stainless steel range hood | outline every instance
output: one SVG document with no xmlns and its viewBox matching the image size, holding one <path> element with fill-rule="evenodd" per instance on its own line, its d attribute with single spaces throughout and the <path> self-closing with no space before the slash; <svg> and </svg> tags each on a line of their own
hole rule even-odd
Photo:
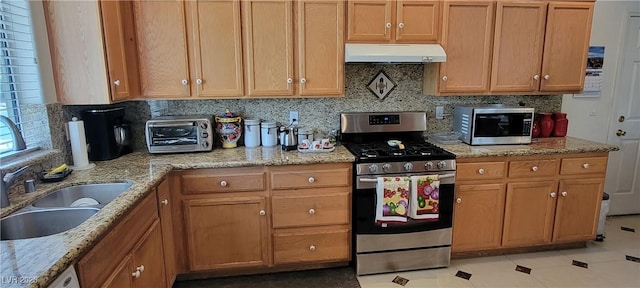
<svg viewBox="0 0 640 288">
<path fill-rule="evenodd" d="M 446 62 L 446 54 L 442 46 L 435 44 L 350 44 L 345 44 L 345 62 L 349 63 L 356 62 L 389 63 L 419 63 L 442 62 Z"/>
</svg>

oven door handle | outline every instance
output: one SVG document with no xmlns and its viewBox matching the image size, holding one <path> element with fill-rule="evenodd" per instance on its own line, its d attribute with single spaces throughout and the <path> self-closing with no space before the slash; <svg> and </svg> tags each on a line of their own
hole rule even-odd
<svg viewBox="0 0 640 288">
<path fill-rule="evenodd" d="M 455 173 L 452 173 L 448 174 L 438 174 L 439 179 L 454 177 L 455 177 Z M 377 178 L 372 179 L 370 178 L 360 178 L 359 181 L 362 182 L 367 182 L 371 183 L 373 182 L 377 182 Z"/>
</svg>

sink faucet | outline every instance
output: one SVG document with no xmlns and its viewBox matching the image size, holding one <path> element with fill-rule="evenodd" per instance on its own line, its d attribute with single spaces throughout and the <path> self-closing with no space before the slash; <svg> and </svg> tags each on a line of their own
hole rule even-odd
<svg viewBox="0 0 640 288">
<path fill-rule="evenodd" d="M 10 205 L 8 196 L 10 187 L 14 184 L 18 177 L 27 170 L 30 166 L 25 166 L 20 168 L 13 172 L 9 173 L 0 173 L 1 177 L 0 194 L 0 207 L 4 208 Z"/>
<path fill-rule="evenodd" d="M 13 151 L 17 151 L 24 150 L 26 149 L 26 145 L 23 137 L 16 125 L 16 124 L 7 117 L 2 115 L 0 115 L 0 122 L 4 123 L 6 126 L 10 131 L 10 133 L 12 140 L 13 147 Z"/>
</svg>

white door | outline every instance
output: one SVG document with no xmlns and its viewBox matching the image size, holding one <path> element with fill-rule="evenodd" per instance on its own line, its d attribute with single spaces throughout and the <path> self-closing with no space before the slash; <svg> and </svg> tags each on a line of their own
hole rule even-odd
<svg viewBox="0 0 640 288">
<path fill-rule="evenodd" d="M 610 153 L 605 184 L 605 190 L 611 197 L 610 210 L 609 215 L 616 215 L 640 213 L 640 73 L 640 13 L 629 16 L 627 27 L 622 48 L 619 65 L 621 68 L 616 75 L 613 105 L 609 127 L 608 144 L 620 146 L 620 151 Z"/>
</svg>

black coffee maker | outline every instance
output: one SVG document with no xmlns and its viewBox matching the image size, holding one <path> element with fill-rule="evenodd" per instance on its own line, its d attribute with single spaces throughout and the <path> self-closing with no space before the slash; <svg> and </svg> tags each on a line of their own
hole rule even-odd
<svg viewBox="0 0 640 288">
<path fill-rule="evenodd" d="M 124 107 L 117 107 L 115 108 L 86 110 L 82 112 L 82 119 L 84 123 L 85 130 L 88 147 L 88 159 L 94 161 L 110 160 L 131 152 L 132 150 L 132 137 L 130 124 L 124 121 Z"/>
</svg>

